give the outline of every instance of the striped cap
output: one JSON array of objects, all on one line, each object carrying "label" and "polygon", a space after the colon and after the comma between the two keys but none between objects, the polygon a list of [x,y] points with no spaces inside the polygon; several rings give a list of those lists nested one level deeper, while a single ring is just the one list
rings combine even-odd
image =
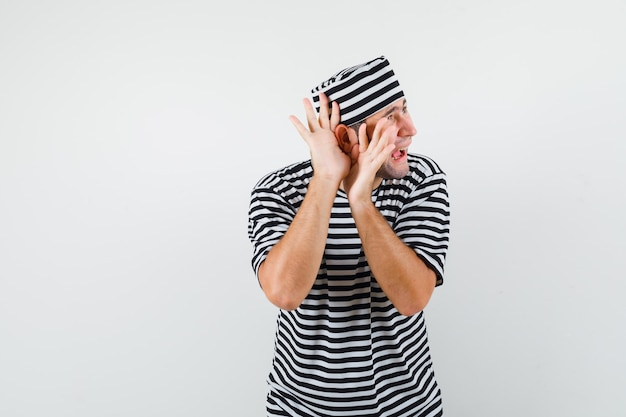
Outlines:
[{"label": "striped cap", "polygon": [[404,96],[403,92],[389,62],[383,55],[365,63],[343,69],[311,90],[314,106],[319,114],[320,102],[319,95],[321,91],[326,94],[331,102],[336,101],[340,105],[341,123],[350,126],[367,118]]}]

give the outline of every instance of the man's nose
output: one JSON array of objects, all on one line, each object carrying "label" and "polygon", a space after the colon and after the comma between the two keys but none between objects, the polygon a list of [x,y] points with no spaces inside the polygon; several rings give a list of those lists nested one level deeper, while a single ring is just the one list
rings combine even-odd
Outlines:
[{"label": "man's nose", "polygon": [[398,134],[401,136],[414,136],[417,132],[410,115],[407,114],[399,118],[399,129]]}]

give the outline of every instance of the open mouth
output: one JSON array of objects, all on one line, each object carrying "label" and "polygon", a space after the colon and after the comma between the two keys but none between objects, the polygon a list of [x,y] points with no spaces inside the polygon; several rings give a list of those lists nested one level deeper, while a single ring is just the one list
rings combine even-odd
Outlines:
[{"label": "open mouth", "polygon": [[398,160],[406,156],[407,150],[406,148],[402,148],[392,153],[392,155],[391,155],[393,160]]}]

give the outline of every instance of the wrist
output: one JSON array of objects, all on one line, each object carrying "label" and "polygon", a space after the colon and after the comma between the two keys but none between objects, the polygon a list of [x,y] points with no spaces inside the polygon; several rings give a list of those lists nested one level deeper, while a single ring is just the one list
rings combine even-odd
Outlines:
[{"label": "wrist", "polygon": [[318,188],[324,190],[332,190],[334,195],[337,191],[341,183],[341,179],[334,178],[332,175],[327,175],[319,173],[314,172],[309,185],[309,189],[313,187],[314,188]]},{"label": "wrist", "polygon": [[371,193],[370,194],[359,196],[352,195],[348,194],[348,200],[350,207],[351,211],[354,215],[363,212],[367,210],[376,209],[376,208],[372,200]]}]

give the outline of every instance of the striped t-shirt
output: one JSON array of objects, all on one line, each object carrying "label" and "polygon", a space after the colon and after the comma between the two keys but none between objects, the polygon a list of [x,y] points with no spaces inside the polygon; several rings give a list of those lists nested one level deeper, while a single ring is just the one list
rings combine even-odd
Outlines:
[{"label": "striped t-shirt", "polygon": [[[350,209],[346,194],[339,189],[333,205],[324,255],[317,278],[310,292],[299,307],[292,311],[278,310],[274,357],[268,377],[267,413],[271,416],[357,416],[361,417],[406,416],[442,416],[441,394],[433,372],[423,312],[410,316],[402,316],[387,298],[370,271]],[[384,180],[372,193],[372,200],[396,233],[437,274],[437,286],[442,284],[449,233],[449,207],[445,174],[433,160],[425,156],[409,154],[410,173],[402,179]],[[304,199],[312,173],[312,166],[309,160],[293,164],[268,174],[259,180],[251,194],[248,231],[253,247],[252,266],[256,274],[270,250],[285,233]]]}]

